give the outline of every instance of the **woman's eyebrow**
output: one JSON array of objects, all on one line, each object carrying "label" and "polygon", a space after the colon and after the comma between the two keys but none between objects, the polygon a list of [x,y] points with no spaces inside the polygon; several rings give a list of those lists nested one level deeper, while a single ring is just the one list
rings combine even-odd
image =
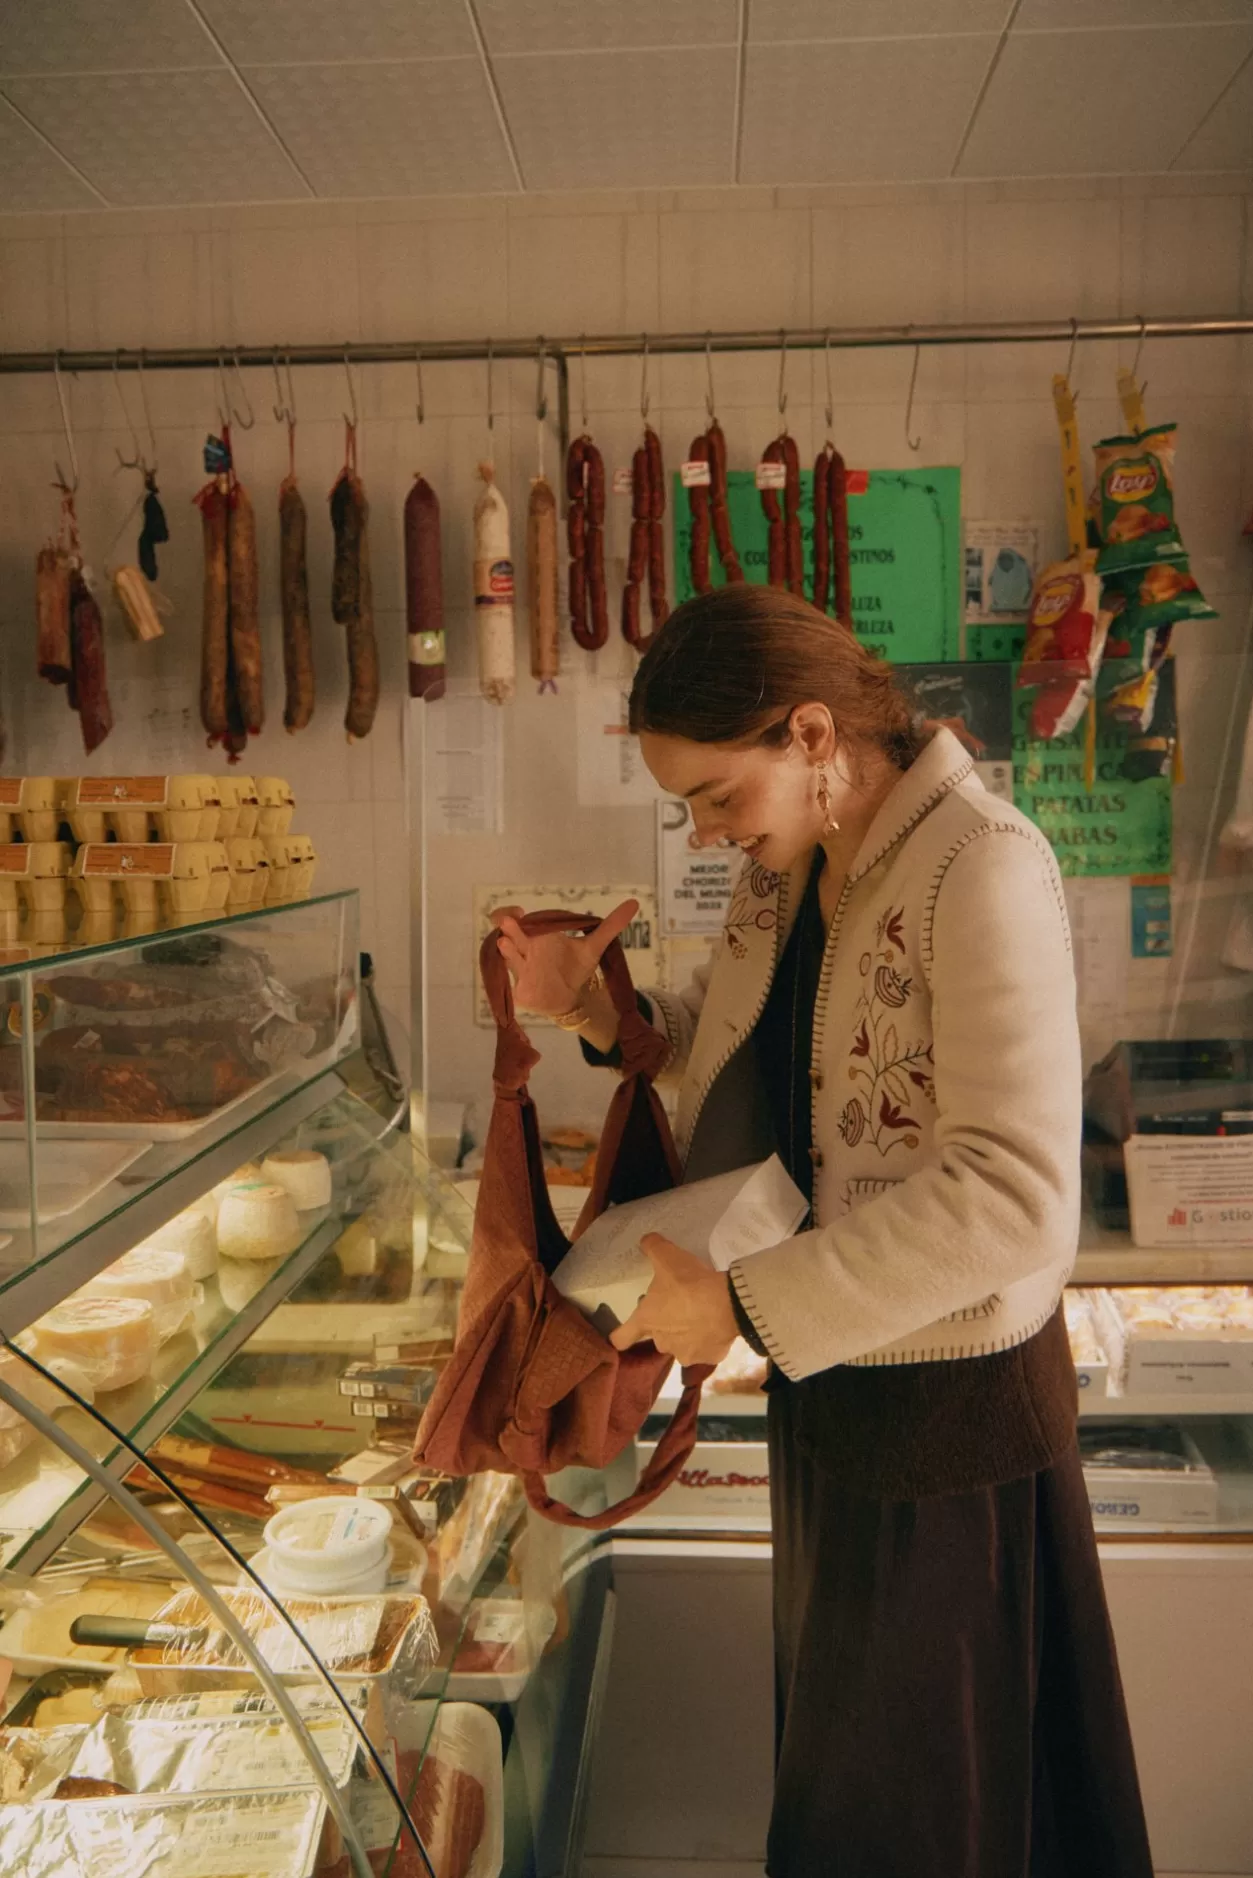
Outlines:
[{"label": "woman's eyebrow", "polygon": [[700,783],[683,793],[682,800],[690,800],[701,794],[719,789],[726,786],[725,782],[714,780]]}]

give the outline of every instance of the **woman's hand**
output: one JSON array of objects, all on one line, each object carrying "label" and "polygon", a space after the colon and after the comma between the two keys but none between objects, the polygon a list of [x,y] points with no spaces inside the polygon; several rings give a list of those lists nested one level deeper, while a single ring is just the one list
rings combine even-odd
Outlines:
[{"label": "woman's hand", "polygon": [[619,1351],[650,1340],[661,1353],[673,1356],[683,1365],[718,1365],[739,1333],[727,1275],[710,1268],[693,1254],[659,1234],[647,1234],[640,1240],[640,1248],[653,1266],[655,1275],[649,1289],[632,1315],[609,1339]]},{"label": "woman's hand", "polygon": [[628,926],[639,910],[639,902],[629,898],[608,914],[590,934],[581,937],[557,932],[529,936],[519,923],[525,912],[520,906],[497,907],[488,917],[500,933],[500,952],[513,979],[515,1000],[520,1009],[549,1017],[564,1016],[579,1006],[586,1011],[588,1021],[582,1028],[595,1047],[608,1050],[617,1038],[618,1017],[606,990],[587,992],[587,985],[609,945]]}]

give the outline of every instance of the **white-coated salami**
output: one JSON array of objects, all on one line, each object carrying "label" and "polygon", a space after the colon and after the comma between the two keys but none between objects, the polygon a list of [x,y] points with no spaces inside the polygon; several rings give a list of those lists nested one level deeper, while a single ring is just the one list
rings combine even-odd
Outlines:
[{"label": "white-coated salami", "polygon": [[487,700],[502,704],[513,699],[516,687],[516,659],[514,637],[514,569],[511,552],[508,508],[494,478],[494,466],[481,462],[478,473],[484,485],[474,506],[474,585],[480,688]]}]

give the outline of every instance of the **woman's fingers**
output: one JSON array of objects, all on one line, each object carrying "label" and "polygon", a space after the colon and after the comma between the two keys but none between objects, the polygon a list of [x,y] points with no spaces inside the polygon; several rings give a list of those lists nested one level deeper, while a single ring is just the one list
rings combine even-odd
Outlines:
[{"label": "woman's fingers", "polygon": [[639,911],[639,901],[629,898],[608,914],[587,938],[585,944],[595,961],[599,961],[608,947],[627,927]]},{"label": "woman's fingers", "polygon": [[514,957],[519,960],[526,957],[529,942],[517,918],[503,908],[496,922],[498,929],[511,946]]}]

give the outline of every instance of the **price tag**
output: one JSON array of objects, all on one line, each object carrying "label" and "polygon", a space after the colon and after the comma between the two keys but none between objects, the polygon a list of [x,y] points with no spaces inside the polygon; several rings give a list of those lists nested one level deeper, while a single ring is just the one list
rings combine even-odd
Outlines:
[{"label": "price tag", "polygon": [[681,484],[683,488],[706,487],[711,486],[711,466],[707,460],[690,460],[682,463],[680,470]]},{"label": "price tag", "polygon": [[780,490],[786,487],[786,466],[783,462],[762,461],[757,464],[755,471],[755,484],[758,490]]},{"label": "price tag", "polygon": [[628,467],[619,467],[614,470],[612,480],[612,493],[616,495],[632,495],[634,487],[633,471]]}]

